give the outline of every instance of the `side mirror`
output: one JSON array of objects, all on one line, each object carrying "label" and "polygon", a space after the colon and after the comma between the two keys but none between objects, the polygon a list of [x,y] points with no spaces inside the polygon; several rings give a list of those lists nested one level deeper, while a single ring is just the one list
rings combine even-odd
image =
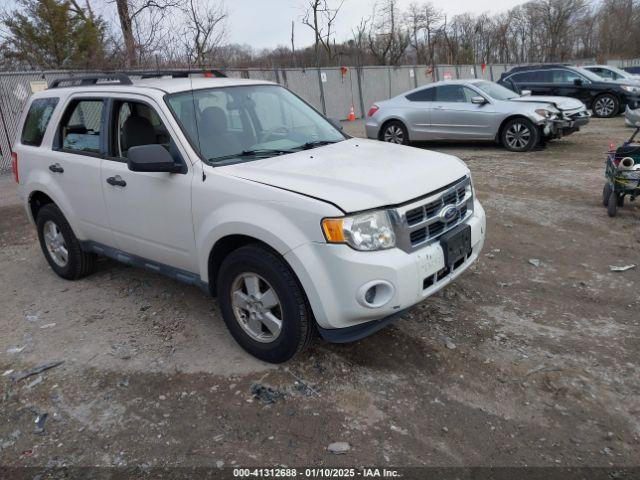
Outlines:
[{"label": "side mirror", "polygon": [[158,172],[179,173],[183,172],[183,166],[175,162],[173,157],[162,145],[154,144],[131,147],[128,151],[128,166],[129,170],[137,172]]},{"label": "side mirror", "polygon": [[576,86],[582,86],[583,84],[583,83],[582,79],[577,78],[573,80],[573,84]]},{"label": "side mirror", "polygon": [[531,96],[532,92],[531,90],[521,90],[520,95],[523,96]]},{"label": "side mirror", "polygon": [[327,120],[328,120],[330,124],[340,131],[343,131],[344,128],[340,121],[336,119],[332,118],[328,118]]},{"label": "side mirror", "polygon": [[479,105],[483,105],[488,102],[487,101],[483,96],[475,96],[471,98],[471,103],[474,104]]}]

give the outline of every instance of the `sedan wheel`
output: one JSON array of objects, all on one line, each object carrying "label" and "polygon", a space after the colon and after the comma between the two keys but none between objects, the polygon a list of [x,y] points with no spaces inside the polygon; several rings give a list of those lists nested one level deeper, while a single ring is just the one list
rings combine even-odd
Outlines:
[{"label": "sedan wheel", "polygon": [[506,123],[501,131],[501,143],[508,150],[516,152],[523,152],[531,150],[537,146],[540,142],[540,131],[532,122],[525,118],[514,118]]},{"label": "sedan wheel", "polygon": [[408,139],[408,135],[406,130],[404,126],[399,122],[393,122],[390,123],[384,128],[382,138],[384,141],[390,143],[407,145],[409,143]]},{"label": "sedan wheel", "polygon": [[593,109],[595,116],[603,118],[607,118],[611,117],[617,113],[618,109],[618,103],[616,98],[611,95],[606,94],[598,97],[595,101],[593,105]]}]

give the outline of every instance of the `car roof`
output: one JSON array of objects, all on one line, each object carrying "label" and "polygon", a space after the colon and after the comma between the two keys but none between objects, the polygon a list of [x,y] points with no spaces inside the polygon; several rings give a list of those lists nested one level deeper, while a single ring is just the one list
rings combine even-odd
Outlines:
[{"label": "car roof", "polygon": [[212,78],[206,77],[184,77],[179,78],[165,77],[151,77],[153,78],[132,79],[130,84],[111,82],[105,82],[86,85],[74,85],[51,88],[45,90],[35,95],[45,97],[56,95],[65,95],[73,93],[99,91],[130,93],[134,93],[143,90],[156,92],[159,90],[166,93],[175,93],[187,91],[214,88],[257,85],[277,85],[276,83],[257,79],[244,79],[224,77],[220,78],[216,77]]}]

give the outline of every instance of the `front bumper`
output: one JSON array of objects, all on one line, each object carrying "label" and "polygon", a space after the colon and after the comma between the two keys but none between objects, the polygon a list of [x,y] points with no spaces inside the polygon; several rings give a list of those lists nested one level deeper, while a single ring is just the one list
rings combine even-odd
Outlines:
[{"label": "front bumper", "polygon": [[558,118],[545,121],[542,125],[544,135],[549,138],[561,138],[576,132],[580,130],[581,127],[585,126],[589,123],[590,117],[589,113],[586,110],[569,118]]},{"label": "front bumper", "polygon": [[[486,228],[485,212],[476,199],[473,213],[464,223],[470,225],[472,253],[462,264],[452,271],[446,273],[443,251],[438,240],[409,254],[398,248],[374,252],[359,252],[345,245],[333,245],[321,243],[309,243],[288,252],[285,257],[296,273],[306,293],[321,333],[328,339],[334,341],[348,341],[365,336],[380,328],[378,321],[389,323],[387,318],[419,303],[451,282],[466,270],[478,257],[484,243]],[[383,282],[393,287],[387,302],[375,308],[365,306],[357,300],[363,287],[372,282]],[[376,323],[359,329],[355,327],[367,322]],[[338,329],[350,329],[353,336],[346,330],[342,333]]]}]

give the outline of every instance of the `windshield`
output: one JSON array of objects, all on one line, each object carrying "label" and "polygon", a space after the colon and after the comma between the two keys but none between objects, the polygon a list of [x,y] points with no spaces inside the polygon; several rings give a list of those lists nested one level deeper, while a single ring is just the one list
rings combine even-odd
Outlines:
[{"label": "windshield", "polygon": [[598,82],[602,82],[602,77],[584,68],[580,67],[572,67],[572,69],[588,79],[592,81]]},{"label": "windshield", "polygon": [[481,90],[488,95],[494,99],[499,100],[509,100],[521,96],[509,89],[495,83],[483,81],[473,83],[473,85]]},{"label": "windshield", "polygon": [[610,66],[605,67],[609,70],[614,72],[620,76],[624,78],[629,78],[630,76],[629,72],[627,72],[623,70],[616,67]]},{"label": "windshield", "polygon": [[248,86],[225,87],[182,92],[168,96],[168,103],[186,135],[205,161],[213,165],[217,165],[280,155],[344,140],[345,136],[318,113],[288,90],[276,85],[252,85]]}]

